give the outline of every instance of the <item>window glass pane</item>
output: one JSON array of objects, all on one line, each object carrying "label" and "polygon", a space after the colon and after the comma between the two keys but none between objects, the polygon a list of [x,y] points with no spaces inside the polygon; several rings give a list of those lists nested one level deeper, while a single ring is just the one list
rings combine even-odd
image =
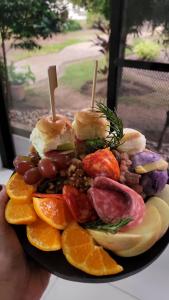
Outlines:
[{"label": "window glass pane", "polygon": [[[124,67],[120,72],[121,82],[118,101],[118,110],[124,122],[125,127],[130,127],[135,128],[143,132],[147,138],[147,145],[151,148],[160,152],[169,159],[169,120],[167,116],[169,117],[169,87],[168,83],[169,79],[169,72],[153,71],[148,70],[151,66],[147,64],[147,70],[142,69],[131,63],[130,67]],[[169,7],[169,1],[147,1],[129,0],[126,12],[126,27],[124,28],[123,37],[125,57],[130,60],[142,61],[150,63],[160,62],[168,64],[169,45],[167,41],[169,34],[169,20],[167,12]]]},{"label": "window glass pane", "polygon": [[168,63],[169,55],[169,17],[168,13],[169,9],[169,1],[167,0],[155,1],[157,0],[145,0],[141,1],[137,0],[126,0],[125,21],[125,28],[124,33],[123,40],[126,41],[125,46],[125,56],[129,59],[135,59],[147,61],[160,62],[164,62]]},{"label": "window glass pane", "polygon": [[13,43],[13,36],[8,40],[5,41],[8,68],[8,74],[10,82],[10,92],[11,100],[8,106],[10,122],[13,133],[25,137],[29,137],[31,131],[37,121],[41,116],[50,112],[50,100],[48,86],[48,77],[47,73],[49,65],[56,65],[59,85],[55,92],[56,104],[56,109],[57,113],[65,114],[72,120],[75,112],[91,105],[92,85],[95,59],[99,60],[99,68],[96,91],[96,99],[106,98],[107,92],[108,54],[109,22],[107,15],[102,12],[95,13],[94,9],[89,13],[87,8],[75,6],[69,1],[56,1],[61,9],[65,3],[66,10],[63,9],[64,19],[61,26],[56,34],[51,33],[49,37],[44,40],[42,36],[33,40],[41,47],[31,50],[11,47]]}]

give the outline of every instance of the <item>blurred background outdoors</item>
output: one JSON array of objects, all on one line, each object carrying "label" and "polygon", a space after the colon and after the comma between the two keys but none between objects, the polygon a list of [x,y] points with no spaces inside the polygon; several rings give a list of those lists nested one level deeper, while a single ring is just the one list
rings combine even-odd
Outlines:
[{"label": "blurred background outdoors", "polygon": [[[79,0],[66,1],[62,0],[0,0],[1,62],[1,67],[3,71],[5,89],[10,121],[13,133],[26,137],[29,137],[31,131],[38,119],[49,112],[49,100],[47,70],[49,65],[56,65],[59,81],[59,85],[56,91],[56,102],[57,112],[68,116],[72,120],[75,112],[89,106],[91,99],[92,79],[95,59],[99,59],[99,71],[96,91],[98,100],[107,97],[107,83],[109,59],[110,11],[109,1],[103,0],[90,0],[85,1]],[[135,69],[122,68],[117,109],[124,122],[124,126],[136,128],[143,132],[148,139],[150,146],[154,149],[158,148],[169,158],[169,126],[166,117],[169,110],[169,73]],[[125,26],[123,34],[123,40],[122,51],[125,58],[143,61],[169,63],[169,0],[128,0],[125,12]]]}]

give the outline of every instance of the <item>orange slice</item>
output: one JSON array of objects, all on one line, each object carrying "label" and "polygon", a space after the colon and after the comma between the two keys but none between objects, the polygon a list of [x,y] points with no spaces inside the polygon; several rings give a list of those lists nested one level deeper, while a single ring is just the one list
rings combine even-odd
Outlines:
[{"label": "orange slice", "polygon": [[62,195],[59,195],[54,198],[33,198],[33,202],[34,208],[36,212],[40,219],[41,219],[53,227],[61,230],[65,228],[73,219],[65,200]]},{"label": "orange slice", "polygon": [[36,221],[37,220],[37,216],[34,210],[33,205],[31,202],[27,203],[17,203],[11,199],[11,200],[8,201],[5,211],[5,217],[8,223],[13,224],[30,224]]},{"label": "orange slice", "polygon": [[95,245],[92,238],[88,232],[77,224],[78,223],[73,222],[67,226],[62,235],[62,246],[63,252],[66,258],[70,264],[79,269],[89,274],[99,276],[116,274],[123,271],[123,267],[117,264],[115,260],[101,247]]},{"label": "orange slice", "polygon": [[19,173],[15,173],[9,180],[6,187],[7,192],[8,196],[14,200],[19,201],[20,203],[20,201],[24,202],[30,200],[34,191],[36,190],[34,186],[33,185],[29,185],[24,182],[23,176],[18,174]]},{"label": "orange slice", "polygon": [[35,247],[41,250],[46,251],[53,251],[61,249],[61,238],[59,230],[55,229],[41,220],[39,218],[36,222],[30,225],[27,225],[27,237],[30,243]]},{"label": "orange slice", "polygon": [[109,275],[113,275],[119,273],[123,271],[123,267],[118,264],[117,263],[102,247],[96,246],[95,246],[92,252],[91,251],[86,259],[84,266],[84,271],[89,270],[90,270],[90,274],[98,276]]}]

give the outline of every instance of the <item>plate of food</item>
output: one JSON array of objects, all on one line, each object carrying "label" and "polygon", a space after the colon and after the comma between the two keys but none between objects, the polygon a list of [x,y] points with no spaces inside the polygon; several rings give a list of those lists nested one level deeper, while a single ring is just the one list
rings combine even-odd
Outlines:
[{"label": "plate of food", "polygon": [[7,191],[9,198],[5,212],[6,221],[13,225],[26,253],[42,266],[55,275],[68,280],[91,283],[116,281],[130,276],[140,271],[149,265],[163,252],[169,241],[169,194],[168,175],[168,163],[157,153],[147,149],[145,136],[137,130],[129,128],[123,128],[123,123],[117,114],[102,103],[97,103],[95,108],[83,110],[76,113],[72,124],[65,116],[55,114],[55,120],[50,116],[44,116],[37,123],[30,136],[32,146],[27,156],[17,156],[14,162],[15,171],[7,184]]}]

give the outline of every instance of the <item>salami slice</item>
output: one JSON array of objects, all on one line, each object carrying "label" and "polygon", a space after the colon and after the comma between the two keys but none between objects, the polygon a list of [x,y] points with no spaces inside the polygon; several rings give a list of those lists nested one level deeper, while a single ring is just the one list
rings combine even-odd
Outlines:
[{"label": "salami slice", "polygon": [[88,191],[94,207],[99,217],[105,222],[111,223],[120,218],[131,217],[132,221],[124,227],[130,227],[134,226],[142,221],[144,214],[145,210],[145,206],[143,198],[133,190],[128,187],[113,180],[105,177],[96,177],[93,183],[93,185]]},{"label": "salami slice", "polygon": [[76,221],[82,223],[89,221],[95,220],[97,217],[97,215],[93,207],[92,206],[87,194],[83,193],[79,191],[74,187],[69,185],[65,185],[63,189],[63,195],[72,214]]}]

